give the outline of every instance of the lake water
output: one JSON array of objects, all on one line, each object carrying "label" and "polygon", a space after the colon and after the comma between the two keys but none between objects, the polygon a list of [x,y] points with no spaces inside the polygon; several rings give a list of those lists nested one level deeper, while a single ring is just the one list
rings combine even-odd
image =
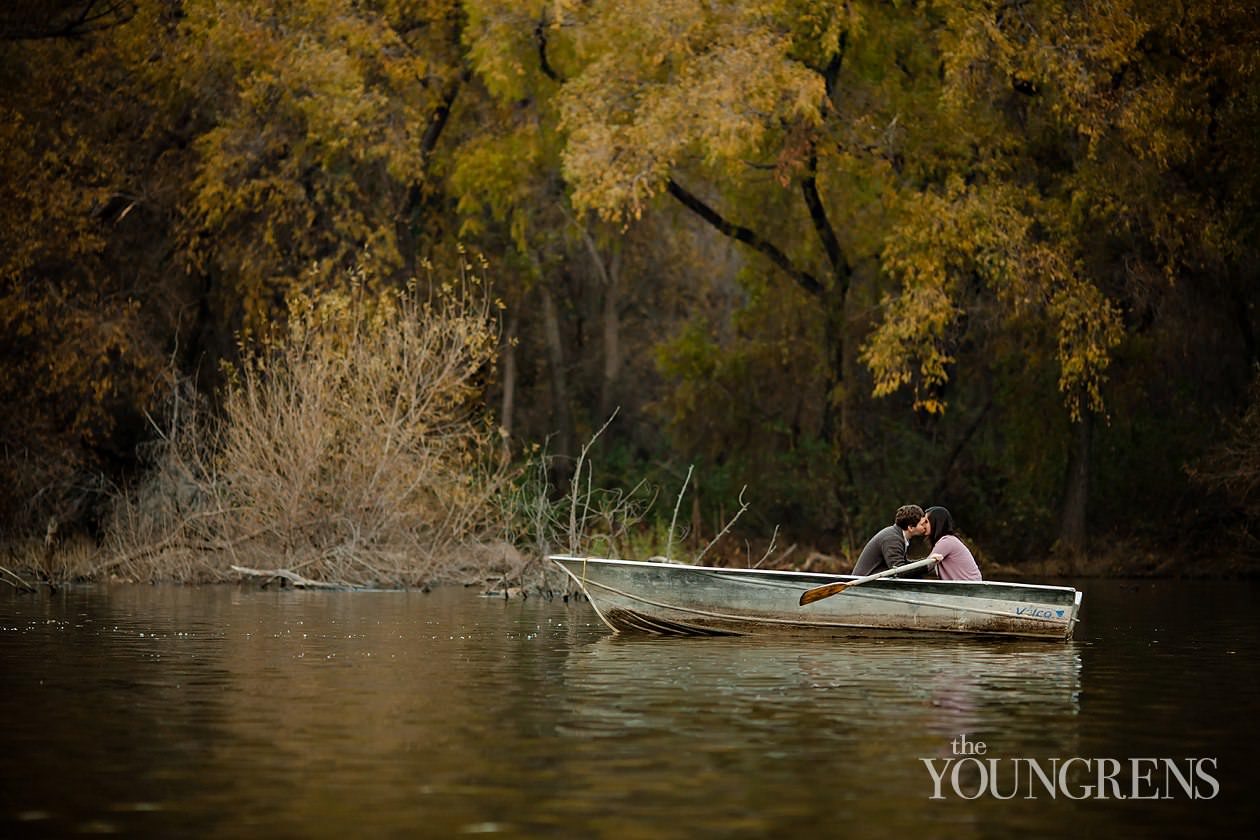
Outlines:
[{"label": "lake water", "polygon": [[339,593],[161,586],[83,587],[33,595],[0,592],[0,832],[11,838],[110,833],[169,837],[456,837],[471,834],[556,838],[769,837],[1250,836],[1258,823],[1256,754],[1260,698],[1256,583],[1083,581],[1083,619],[1073,643],[1009,642],[927,637],[906,639],[744,638],[677,639],[612,637],[585,601],[487,599],[469,591]]}]

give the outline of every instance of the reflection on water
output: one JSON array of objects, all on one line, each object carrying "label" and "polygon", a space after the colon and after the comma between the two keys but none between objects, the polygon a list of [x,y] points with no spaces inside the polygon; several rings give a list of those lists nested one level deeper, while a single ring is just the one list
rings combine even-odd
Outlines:
[{"label": "reflection on water", "polygon": [[[637,744],[636,755],[650,760],[664,781],[663,790],[643,789],[641,796],[683,798],[670,807],[675,812],[724,790],[722,800],[756,831],[808,834],[805,823],[792,830],[792,815],[824,814],[841,801],[850,817],[860,815],[866,828],[846,829],[845,836],[880,836],[886,831],[923,829],[925,814],[908,808],[931,793],[921,758],[949,754],[951,740],[962,734],[999,741],[1014,755],[1072,754],[1077,743],[1081,657],[1073,645],[965,640],[911,640],[709,639],[698,657],[695,640],[611,638],[573,648],[564,668],[572,699],[565,735],[622,753],[628,740]],[[694,788],[698,765],[712,775],[713,784]]]},{"label": "reflection on water", "polygon": [[[229,588],[136,587],[75,589],[48,598],[0,594],[0,832],[11,837],[116,832],[142,836],[454,836],[474,832],[526,837],[774,837],[995,836],[1059,833],[1067,822],[1082,833],[1228,834],[1253,825],[1251,756],[1260,704],[1253,640],[1257,588],[1235,584],[1087,584],[1085,618],[1075,643],[897,638],[641,639],[610,636],[586,603],[489,600],[458,589],[421,593],[254,592]],[[1084,756],[1219,756],[1222,794],[1211,802],[928,801],[932,786],[923,759],[950,757],[960,734],[1006,759]]]},{"label": "reflection on water", "polygon": [[[574,714],[606,722],[614,734],[622,727],[641,724],[626,714],[642,716],[657,708],[652,693],[659,698],[671,722],[682,708],[724,713],[736,720],[748,714],[756,726],[755,709],[773,707],[775,717],[798,711],[811,729],[838,740],[865,740],[873,731],[910,729],[931,738],[999,728],[1009,736],[1037,739],[1050,723],[1061,723],[1064,732],[1074,731],[1079,704],[1081,657],[1075,645],[947,639],[911,640],[714,639],[706,645],[702,658],[687,639],[609,637],[575,648],[568,655],[566,675],[580,702]],[[594,725],[583,734],[599,736],[599,728]],[[641,687],[628,698],[626,686]]]}]

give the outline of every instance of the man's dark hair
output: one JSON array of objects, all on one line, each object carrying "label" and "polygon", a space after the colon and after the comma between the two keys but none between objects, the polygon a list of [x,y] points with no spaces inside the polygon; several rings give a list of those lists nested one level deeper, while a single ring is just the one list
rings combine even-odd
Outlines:
[{"label": "man's dark hair", "polygon": [[894,521],[897,526],[904,530],[908,529],[919,523],[925,515],[924,511],[919,505],[904,505],[897,510]]}]

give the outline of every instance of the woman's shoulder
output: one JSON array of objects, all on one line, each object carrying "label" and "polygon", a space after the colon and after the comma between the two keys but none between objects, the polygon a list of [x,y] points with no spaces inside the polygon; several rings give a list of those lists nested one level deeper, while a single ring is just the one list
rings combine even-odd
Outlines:
[{"label": "woman's shoulder", "polygon": [[952,534],[948,534],[940,539],[936,544],[935,548],[939,551],[961,548],[967,548],[960,538]]}]

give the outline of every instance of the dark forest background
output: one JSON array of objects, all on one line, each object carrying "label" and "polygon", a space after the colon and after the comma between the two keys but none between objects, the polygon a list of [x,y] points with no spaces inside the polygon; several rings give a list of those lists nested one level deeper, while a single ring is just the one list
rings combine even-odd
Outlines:
[{"label": "dark forest background", "polygon": [[360,276],[397,289],[472,273],[484,279],[497,316],[498,360],[479,372],[479,400],[517,455],[545,445],[555,486],[563,489],[584,443],[617,411],[590,454],[597,482],[629,487],[645,477],[661,488],[663,518],[693,466],[684,513],[693,541],[711,538],[747,502],[728,539],[736,556],[769,538],[846,556],[906,502],[946,505],[982,556],[1013,567],[1054,556],[1076,572],[1245,571],[1260,546],[1258,339],[1260,12],[1255,3],[1050,0],[764,0],[740,2],[546,0],[15,0],[0,11],[0,530],[11,541],[58,531],[101,537],[112,498],[139,479],[171,395],[188,388],[219,405],[229,364],[289,317],[292,298],[344,291]]}]

